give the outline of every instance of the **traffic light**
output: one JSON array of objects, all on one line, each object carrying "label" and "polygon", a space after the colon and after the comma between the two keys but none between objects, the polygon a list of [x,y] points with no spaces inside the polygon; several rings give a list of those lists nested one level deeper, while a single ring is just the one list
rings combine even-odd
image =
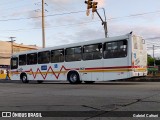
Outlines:
[{"label": "traffic light", "polygon": [[92,12],[96,12],[97,10],[97,8],[98,2],[93,2],[92,7]]},{"label": "traffic light", "polygon": [[92,1],[94,0],[89,0],[84,2],[87,4],[87,9],[93,8],[92,7]]}]

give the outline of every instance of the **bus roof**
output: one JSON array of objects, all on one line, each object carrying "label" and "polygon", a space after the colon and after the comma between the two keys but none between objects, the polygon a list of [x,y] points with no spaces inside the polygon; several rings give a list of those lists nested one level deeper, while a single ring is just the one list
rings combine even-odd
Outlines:
[{"label": "bus roof", "polygon": [[98,43],[102,42],[103,44],[103,42],[112,41],[126,39],[128,39],[130,35],[133,35],[129,33],[129,34],[118,36],[112,37],[104,38],[93,40],[86,41],[74,43],[63,45],[51,47],[48,47],[36,50],[27,51],[16,53],[15,53],[12,55],[13,57],[21,54],[26,54],[31,53],[45,51],[50,50],[54,49],[53,50],[65,48],[77,46],[80,46],[90,44]]}]

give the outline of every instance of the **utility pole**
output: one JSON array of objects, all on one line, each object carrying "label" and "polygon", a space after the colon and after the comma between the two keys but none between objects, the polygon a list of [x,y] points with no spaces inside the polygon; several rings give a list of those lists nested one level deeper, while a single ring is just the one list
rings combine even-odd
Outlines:
[{"label": "utility pole", "polygon": [[44,14],[44,0],[42,0],[42,47],[45,48],[45,27]]},{"label": "utility pole", "polygon": [[11,39],[10,43],[11,41],[11,56],[13,53],[13,42],[16,41],[12,39],[17,38],[15,37],[8,37]]},{"label": "utility pole", "polygon": [[156,61],[155,56],[155,49],[156,51],[155,47],[160,47],[160,46],[155,46],[154,44],[152,48],[153,50],[153,56],[154,62],[154,66],[156,66],[155,59]]},{"label": "utility pole", "polygon": [[155,67],[156,65],[156,64],[155,51],[156,49],[154,48],[160,47],[160,46],[154,45],[151,47],[146,47],[148,48],[152,48],[153,52],[152,54],[153,54],[154,63],[153,63]]},{"label": "utility pole", "polygon": [[154,49],[155,46],[153,44],[153,53],[154,65],[155,67],[155,60],[154,53],[155,47]]}]

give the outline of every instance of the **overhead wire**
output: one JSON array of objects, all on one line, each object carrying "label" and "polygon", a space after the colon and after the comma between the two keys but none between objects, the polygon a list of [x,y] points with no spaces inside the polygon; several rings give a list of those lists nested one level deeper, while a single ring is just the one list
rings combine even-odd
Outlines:
[{"label": "overhead wire", "polygon": [[[127,16],[117,17],[112,18],[108,18],[107,21],[111,21],[111,20],[123,18],[132,17],[140,16],[148,14],[159,13],[160,11],[159,10],[157,11],[147,12],[143,13],[133,14]],[[63,15],[75,14],[85,12],[87,11],[72,11],[74,12],[70,12],[60,13],[47,15],[44,17],[62,16]],[[19,18],[5,19],[1,19],[0,22],[7,21],[13,21],[22,20],[27,19],[25,20],[30,19],[34,19],[42,17],[43,16],[35,16],[37,17],[33,17]],[[61,27],[69,26],[74,25],[83,24],[93,22],[97,22],[100,20],[96,21],[91,21],[80,23],[71,24],[61,25],[56,26],[46,27],[46,28]],[[27,30],[25,29],[16,29],[12,30],[0,30],[1,31],[18,31]],[[160,37],[155,37],[151,38],[148,39],[156,39],[160,38]],[[40,28],[28,28],[31,29],[42,29]]]},{"label": "overhead wire", "polygon": [[[143,13],[133,14],[126,16],[119,17],[109,18],[106,20],[111,20],[123,18],[130,17],[135,17],[145,15],[147,14],[160,13],[160,11],[152,11],[154,12],[149,12]],[[83,12],[87,12],[85,11],[71,11],[73,12],[60,13],[56,14],[52,14],[44,16],[45,17],[49,17],[58,16],[70,14],[74,14]],[[31,17],[21,18],[17,18],[13,19],[15,18],[11,19],[1,19],[0,21],[6,21],[19,20],[28,19],[35,18],[39,18],[43,16],[38,16],[36,17]]]}]

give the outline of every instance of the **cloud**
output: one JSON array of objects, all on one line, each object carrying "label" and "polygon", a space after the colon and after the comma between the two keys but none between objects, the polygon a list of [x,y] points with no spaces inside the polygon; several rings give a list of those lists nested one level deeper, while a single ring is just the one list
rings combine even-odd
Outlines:
[{"label": "cloud", "polygon": [[[132,27],[134,26],[130,26],[122,24],[123,25],[109,25],[108,27],[108,31],[109,37],[117,36],[122,35],[124,35],[132,31],[134,32],[134,34],[141,36],[146,39],[149,38],[156,37],[154,36],[159,36],[160,32],[159,31],[159,27],[147,26],[137,26],[139,25]],[[63,35],[62,33],[61,37],[66,39],[70,39],[69,43],[74,42],[83,41],[96,39],[103,38],[104,38],[104,30],[102,26],[94,27],[92,28],[91,26],[87,25],[81,25],[83,26],[78,26],[75,32],[73,33],[68,32],[68,34],[67,35],[67,30]],[[153,40],[146,40],[148,43],[148,41],[154,43],[154,44],[158,44],[157,40],[155,39],[156,40],[151,39]],[[69,32],[69,29],[68,30]]]},{"label": "cloud", "polygon": [[11,14],[10,16],[15,17],[24,16],[22,15],[29,13],[27,12],[31,12],[32,11],[27,8],[24,8],[19,11],[16,11]]},{"label": "cloud", "polygon": [[125,34],[130,32],[133,31],[137,34],[143,36],[145,38],[149,38],[157,36],[159,36],[160,32],[159,30],[159,26],[152,26],[142,25],[136,24],[138,25],[133,24],[135,25],[127,24],[111,24],[109,23],[108,25],[109,33],[112,37],[113,36],[117,34],[119,35],[120,34]]},{"label": "cloud", "polygon": [[71,0],[48,0],[44,1],[48,4],[49,4],[50,7],[50,5],[56,7],[57,8],[64,7],[64,6],[69,4],[73,1]]},{"label": "cloud", "polygon": [[[29,18],[30,16],[32,21],[29,23],[32,25],[36,28],[40,28],[42,25],[42,16],[41,18],[42,14],[41,11],[33,11],[29,12]],[[51,22],[45,18],[45,27],[50,27],[52,22]]]},{"label": "cloud", "polygon": [[41,16],[41,12],[39,11],[36,12],[35,10],[34,12],[32,11],[30,12],[29,12],[28,16],[30,17],[32,21],[31,22],[32,25],[36,27],[41,27],[39,25],[41,21],[41,17],[38,16]]},{"label": "cloud", "polygon": [[58,3],[63,4],[70,3],[72,1],[70,0],[49,0],[46,2]]},{"label": "cloud", "polygon": [[95,0],[93,1],[98,2],[98,7],[104,7],[105,5],[106,0]]},{"label": "cloud", "polygon": [[52,35],[53,37],[51,37],[50,36],[49,41],[53,41],[53,39],[50,38],[57,37],[55,38],[59,38],[54,40],[54,42],[57,44],[55,45],[61,45],[71,43],[76,43],[81,41],[82,42],[90,40],[96,40],[94,39],[104,38],[104,31],[99,29],[94,29],[88,28],[87,30],[87,26],[85,29],[81,30],[76,32],[76,30],[74,33],[68,32],[69,30],[68,31],[56,33],[55,35]]},{"label": "cloud", "polygon": [[[61,3],[61,5],[75,2],[72,0],[47,0],[47,2],[60,5]],[[93,1],[98,2],[98,7],[103,7],[105,4],[106,0],[95,0]],[[76,3],[79,2],[83,1],[81,0],[76,0]],[[84,1],[85,1],[86,0],[84,0]]]}]

